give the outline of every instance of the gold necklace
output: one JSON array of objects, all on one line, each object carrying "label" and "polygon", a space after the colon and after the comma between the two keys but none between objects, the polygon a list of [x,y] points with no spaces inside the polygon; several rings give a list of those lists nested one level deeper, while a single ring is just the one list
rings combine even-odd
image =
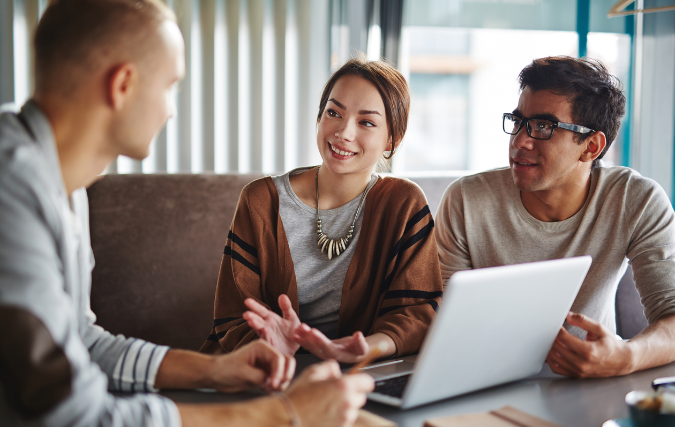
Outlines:
[{"label": "gold necklace", "polygon": [[334,256],[338,256],[345,252],[350,243],[353,236],[354,227],[365,198],[367,185],[363,192],[353,220],[348,232],[344,237],[337,239],[332,239],[322,232],[322,221],[320,217],[319,204],[318,175],[319,175],[320,165],[315,176],[316,194],[317,226],[318,245],[322,253],[327,254],[329,261]]}]

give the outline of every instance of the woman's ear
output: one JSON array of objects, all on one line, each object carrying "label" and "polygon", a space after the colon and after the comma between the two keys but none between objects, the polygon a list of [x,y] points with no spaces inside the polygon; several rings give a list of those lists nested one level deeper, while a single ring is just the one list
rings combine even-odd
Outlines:
[{"label": "woman's ear", "polygon": [[399,140],[394,143],[392,141],[392,147],[394,150],[395,152],[396,148],[397,150],[401,142],[401,140]]},{"label": "woman's ear", "polygon": [[395,141],[393,141],[393,138],[390,138],[389,146],[391,151],[390,151],[392,155],[398,148],[400,144],[401,140]]},{"label": "woman's ear", "polygon": [[388,160],[392,158],[400,143],[400,140],[395,142],[394,143],[393,138],[390,137],[389,141],[386,148],[386,149],[390,150],[388,155],[384,155],[383,157]]}]

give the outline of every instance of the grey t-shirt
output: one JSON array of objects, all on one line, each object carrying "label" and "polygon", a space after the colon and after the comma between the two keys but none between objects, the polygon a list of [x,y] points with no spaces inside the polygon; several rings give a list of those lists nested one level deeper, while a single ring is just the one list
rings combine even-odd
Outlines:
[{"label": "grey t-shirt", "polygon": [[[663,189],[654,181],[626,167],[602,167],[592,170],[589,196],[581,209],[569,219],[557,222],[542,222],[530,215],[523,205],[508,167],[464,177],[452,183],[446,191],[437,214],[435,231],[443,280],[447,280],[455,271],[584,255],[592,255],[593,262],[571,309],[586,315],[600,322],[615,333],[615,300],[618,283],[625,271],[627,262],[631,263],[636,284],[648,321],[652,323],[664,316],[675,313],[675,214]],[[577,327],[569,331],[578,336],[586,336]]]},{"label": "grey t-shirt", "polygon": [[[300,168],[272,178],[279,194],[279,212],[288,241],[294,266],[298,289],[300,320],[322,331],[329,339],[337,338],[337,323],[341,302],[343,284],[359,238],[365,203],[362,207],[356,222],[352,240],[344,253],[329,260],[326,254],[323,254],[318,246],[316,209],[307,205],[299,199],[292,189],[289,177],[303,172],[311,168]],[[334,209],[321,211],[323,231],[329,237],[335,239],[346,235],[352,222],[361,198],[361,194],[344,205]],[[378,176],[374,173],[366,189],[366,194],[378,180]]]}]

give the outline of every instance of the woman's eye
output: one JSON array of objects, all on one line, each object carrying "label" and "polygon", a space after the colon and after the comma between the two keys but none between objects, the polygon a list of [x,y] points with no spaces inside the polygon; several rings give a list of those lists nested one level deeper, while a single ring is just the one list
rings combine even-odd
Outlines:
[{"label": "woman's eye", "polygon": [[373,127],[377,125],[373,124],[375,123],[365,120],[361,122],[361,124],[367,127]]},{"label": "woman's eye", "polygon": [[328,116],[333,117],[340,117],[340,116],[336,111],[331,109],[327,109],[327,112]]}]

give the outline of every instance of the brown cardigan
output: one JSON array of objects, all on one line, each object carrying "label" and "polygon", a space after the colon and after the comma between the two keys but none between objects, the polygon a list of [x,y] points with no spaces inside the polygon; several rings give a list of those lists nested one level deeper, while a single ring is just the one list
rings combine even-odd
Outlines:
[{"label": "brown cardigan", "polygon": [[[401,356],[418,351],[429,325],[435,314],[442,296],[442,283],[433,228],[434,223],[423,192],[417,185],[406,179],[381,176],[366,196],[360,237],[344,282],[338,322],[338,338],[361,330],[366,336],[379,332],[387,334],[396,344],[397,354]],[[293,262],[279,211],[279,196],[273,180],[267,177],[249,183],[242,191],[228,236],[221,264],[214,304],[214,329],[199,351],[209,353],[229,352],[258,337],[241,316],[247,309],[243,303],[246,298],[253,298],[281,315],[277,300],[281,294],[288,294],[296,313],[299,307],[297,286]]]}]

